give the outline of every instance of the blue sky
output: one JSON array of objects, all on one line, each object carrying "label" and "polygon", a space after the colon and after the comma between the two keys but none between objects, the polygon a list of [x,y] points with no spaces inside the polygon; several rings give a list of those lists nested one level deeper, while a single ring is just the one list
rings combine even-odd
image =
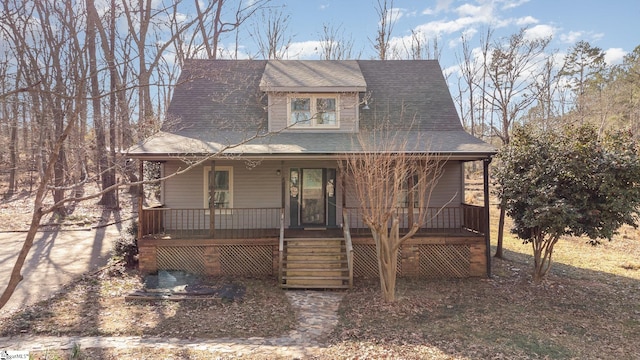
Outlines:
[{"label": "blue sky", "polygon": [[[494,39],[511,35],[527,25],[531,36],[554,36],[549,50],[558,50],[562,56],[577,40],[584,40],[606,52],[607,63],[619,63],[624,55],[640,44],[640,0],[431,0],[394,0],[394,14],[398,18],[392,34],[395,42],[399,42],[413,31],[423,33],[428,40],[437,36],[441,50],[441,66],[445,69],[454,67],[457,63],[456,56],[461,53],[460,38],[463,33],[469,37],[472,47],[478,46],[480,36],[490,25],[494,30]],[[344,37],[353,39],[355,53],[361,53],[360,58],[366,59],[376,57],[371,41],[376,35],[378,19],[375,0],[274,0],[272,5],[283,5],[283,13],[291,15],[288,29],[292,42],[288,59],[315,59],[319,57],[315,50],[324,24],[330,24],[343,30]]]}]

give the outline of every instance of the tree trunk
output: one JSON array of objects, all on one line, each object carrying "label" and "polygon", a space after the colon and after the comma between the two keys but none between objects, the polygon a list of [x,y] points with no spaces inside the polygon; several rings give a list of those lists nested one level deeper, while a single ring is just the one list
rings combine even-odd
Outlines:
[{"label": "tree trunk", "polygon": [[376,246],[377,255],[382,296],[385,302],[395,302],[395,290],[397,275],[397,264],[398,248],[392,244],[397,244],[399,237],[399,222],[395,218],[390,229],[383,227],[381,232],[377,232],[372,230],[372,232]]},{"label": "tree trunk", "polygon": [[13,106],[14,110],[10,118],[10,134],[9,153],[10,163],[9,184],[8,182],[9,188],[6,194],[5,193],[5,198],[10,198],[14,194],[16,190],[17,180],[17,171],[18,157],[17,153],[18,147],[18,136],[17,132],[18,124],[18,110],[17,112],[18,107],[17,103]]},{"label": "tree trunk", "polygon": [[34,241],[41,219],[46,212],[55,211],[57,208],[50,208],[47,210],[43,210],[43,202],[51,176],[54,175],[54,169],[59,160],[57,156],[62,153],[61,149],[70,132],[73,127],[73,121],[70,121],[55,142],[51,156],[41,177],[39,182],[34,201],[34,208],[31,222],[27,235],[17,259],[12,270],[8,284],[4,291],[0,297],[0,310],[4,307],[13,294],[17,286],[23,279],[21,272],[23,266]]},{"label": "tree trunk", "polygon": [[[32,246],[43,214],[40,206],[34,210],[29,230],[28,231],[27,236],[12,270],[8,285],[0,297],[0,310],[4,307],[13,294],[17,286],[22,280],[21,270],[25,262],[27,256]],[[35,201],[36,205],[41,201],[37,196]]]}]

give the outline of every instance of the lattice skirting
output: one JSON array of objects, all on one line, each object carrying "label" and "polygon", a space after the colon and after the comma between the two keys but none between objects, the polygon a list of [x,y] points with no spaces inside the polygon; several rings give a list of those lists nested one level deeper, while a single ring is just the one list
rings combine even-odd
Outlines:
[{"label": "lattice skirting", "polygon": [[221,273],[224,275],[251,275],[264,276],[273,274],[273,255],[271,246],[249,246],[227,245],[225,246],[220,246],[220,261]]},{"label": "lattice skirting", "polygon": [[419,245],[419,256],[420,276],[425,277],[466,277],[470,276],[470,263],[471,253],[469,245],[450,245],[430,244],[428,245]]},{"label": "lattice skirting", "polygon": [[221,246],[157,246],[157,269],[162,270],[179,270],[197,274],[241,275],[260,276],[268,276],[273,275],[273,256],[272,245],[257,245],[253,246],[239,245],[223,245]]},{"label": "lattice skirting", "polygon": [[[354,277],[371,278],[376,278],[379,276],[376,249],[374,244],[353,244],[354,252]],[[397,275],[402,276],[402,259],[401,255],[402,249],[400,249],[398,253],[397,270]]]},{"label": "lattice skirting", "polygon": [[161,270],[179,270],[197,274],[206,274],[205,257],[205,246],[189,246],[187,247],[157,247],[157,267]]}]

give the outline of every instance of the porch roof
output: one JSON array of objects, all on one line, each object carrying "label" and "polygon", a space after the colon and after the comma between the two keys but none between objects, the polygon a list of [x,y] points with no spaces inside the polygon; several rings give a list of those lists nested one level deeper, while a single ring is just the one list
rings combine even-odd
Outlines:
[{"label": "porch roof", "polygon": [[419,131],[399,130],[394,133],[393,141],[389,141],[375,149],[375,144],[381,142],[380,134],[324,133],[320,136],[313,133],[296,133],[286,132],[269,134],[265,133],[226,131],[214,131],[210,133],[194,132],[184,132],[180,134],[160,132],[142,143],[129,149],[129,156],[137,158],[159,158],[169,156],[199,156],[217,153],[228,155],[285,157],[290,156],[310,156],[328,155],[339,156],[351,153],[359,153],[376,149],[383,152],[429,153],[469,160],[482,159],[494,154],[497,150],[492,146],[463,131]]}]

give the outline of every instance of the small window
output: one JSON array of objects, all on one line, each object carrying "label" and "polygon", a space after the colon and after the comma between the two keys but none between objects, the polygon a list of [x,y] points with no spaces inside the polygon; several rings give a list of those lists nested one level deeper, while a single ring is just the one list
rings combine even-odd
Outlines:
[{"label": "small window", "polygon": [[290,107],[289,116],[289,124],[295,127],[316,127],[333,128],[339,125],[338,96],[320,96],[310,95],[308,96],[298,96],[289,98]]},{"label": "small window", "polygon": [[317,121],[318,125],[336,125],[336,98],[318,98],[316,102],[317,117]]},{"label": "small window", "polygon": [[204,207],[209,209],[212,200],[209,188],[210,181],[213,181],[214,189],[215,189],[213,197],[213,207],[217,209],[233,208],[233,168],[228,166],[215,167],[215,173],[212,179],[210,176],[211,167],[208,166],[204,168],[204,194],[206,194],[204,201]]},{"label": "small window", "polygon": [[310,108],[311,98],[291,98],[291,124],[306,126],[311,125],[311,112]]}]

